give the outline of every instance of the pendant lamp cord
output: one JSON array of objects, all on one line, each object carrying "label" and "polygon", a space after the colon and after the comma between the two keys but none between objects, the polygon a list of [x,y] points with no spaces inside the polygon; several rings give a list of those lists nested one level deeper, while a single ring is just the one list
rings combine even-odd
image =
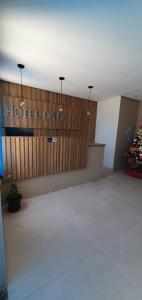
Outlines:
[{"label": "pendant lamp cord", "polygon": [[62,106],[62,79],[61,81],[61,97],[60,102],[60,106]]},{"label": "pendant lamp cord", "polygon": [[90,101],[91,92],[91,88],[89,88],[89,99]]},{"label": "pendant lamp cord", "polygon": [[23,92],[22,79],[22,69],[20,69],[21,81],[21,102],[23,99]]},{"label": "pendant lamp cord", "polygon": [[89,100],[90,102],[91,92],[91,88],[89,88],[89,95],[88,108],[88,113],[89,111],[89,105],[90,107],[89,103],[90,104]]}]

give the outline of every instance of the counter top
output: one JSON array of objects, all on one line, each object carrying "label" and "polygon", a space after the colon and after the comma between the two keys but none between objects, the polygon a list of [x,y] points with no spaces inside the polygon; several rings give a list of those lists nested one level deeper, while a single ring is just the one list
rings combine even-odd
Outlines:
[{"label": "counter top", "polygon": [[106,144],[95,143],[93,144],[89,144],[88,147],[104,147],[105,145]]}]

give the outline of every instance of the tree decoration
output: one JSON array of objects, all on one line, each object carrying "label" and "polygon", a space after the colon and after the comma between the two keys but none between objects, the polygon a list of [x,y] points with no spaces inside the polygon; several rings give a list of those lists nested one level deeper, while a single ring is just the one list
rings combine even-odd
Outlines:
[{"label": "tree decoration", "polygon": [[127,157],[128,161],[128,162],[130,169],[134,169],[142,173],[142,123],[139,128],[138,132],[132,143],[129,147],[127,152],[125,156]]}]

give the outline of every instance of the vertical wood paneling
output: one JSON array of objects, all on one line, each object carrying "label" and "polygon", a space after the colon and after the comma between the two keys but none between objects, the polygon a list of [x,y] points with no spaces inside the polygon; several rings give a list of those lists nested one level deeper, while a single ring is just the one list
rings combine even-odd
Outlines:
[{"label": "vertical wood paneling", "polygon": [[33,177],[37,176],[37,150],[36,143],[36,139],[34,136],[33,141]]},{"label": "vertical wood paneling", "polygon": [[53,174],[53,171],[54,167],[53,169],[54,162],[53,149],[53,143],[50,143],[50,174]]},{"label": "vertical wood paneling", "polygon": [[[4,171],[5,175],[11,174],[13,179],[20,179],[29,178],[35,176],[41,176],[49,174],[54,174],[60,172],[64,172],[85,167],[87,160],[87,144],[94,142],[96,119],[96,102],[86,100],[71,96],[63,95],[62,104],[64,108],[64,112],[70,112],[75,114],[76,118],[73,122],[62,122],[57,120],[51,121],[36,119],[21,118],[13,117],[15,118],[6,117],[6,102],[11,107],[18,107],[21,99],[21,94],[20,85],[12,83],[1,82],[1,91],[4,113],[4,121],[7,126],[12,127],[34,128],[34,137],[3,137],[3,149]],[[60,94],[46,91],[30,87],[23,86],[23,92],[25,100],[25,104],[27,108],[38,109],[41,113],[42,110],[57,113],[59,109],[60,98]],[[57,143],[47,143],[47,136],[57,136]],[[88,108],[91,113],[89,117],[86,114]]]},{"label": "vertical wood paneling", "polygon": [[56,149],[56,168],[58,174],[60,170],[60,149],[59,138],[57,138]]},{"label": "vertical wood paneling", "polygon": [[[29,178],[29,139],[28,138],[24,138],[25,144],[24,142],[25,149],[24,147],[25,159],[25,178]],[[16,139],[15,137],[14,139]]]},{"label": "vertical wood paneling", "polygon": [[[17,137],[16,140],[16,148],[15,146],[16,152],[16,164],[17,178],[18,180],[21,179],[21,169],[20,171],[21,167],[20,154],[20,146],[19,139],[21,138]],[[11,138],[6,138],[6,140],[10,139]]]},{"label": "vertical wood paneling", "polygon": [[8,174],[11,174],[11,138],[7,139],[6,140],[6,146],[7,156],[6,154],[7,158],[7,170]]},{"label": "vertical wood paneling", "polygon": [[39,176],[45,176],[51,174],[55,174],[61,172],[65,172],[86,167],[87,159],[87,139],[83,137],[58,137],[57,142],[53,143],[49,143],[46,137],[2,137],[3,151],[3,157],[4,175],[6,176],[11,175],[12,179],[17,180]]},{"label": "vertical wood paneling", "polygon": [[50,156],[50,144],[52,144],[47,142],[46,146],[47,148],[47,174],[50,174],[50,168],[51,170],[50,165],[51,161]]},{"label": "vertical wood paneling", "polygon": [[[63,95],[62,104],[64,108],[64,112],[71,112],[75,114],[76,118],[73,122],[50,121],[39,119],[32,119],[20,117],[7,117],[5,109],[7,103],[11,107],[19,107],[21,99],[21,89],[19,84],[12,83],[3,81],[0,81],[1,88],[0,93],[2,96],[3,101],[4,119],[4,127],[13,127],[34,128],[35,132],[35,136],[45,135],[66,136],[84,136],[88,138],[89,143],[93,143],[95,136],[96,117],[97,107],[97,101],[90,101],[83,99],[66,95]],[[27,86],[23,86],[23,94],[26,108],[38,109],[40,112],[43,108],[46,111],[54,112],[58,113],[60,100],[60,94],[39,89]],[[88,109],[90,110],[91,114],[89,117],[85,116]]]},{"label": "vertical wood paneling", "polygon": [[25,146],[25,139],[20,137],[19,139],[20,147],[20,158],[21,172],[21,179],[24,179],[25,177],[25,150],[24,152]]},{"label": "vertical wood paneling", "polygon": [[40,139],[38,138],[36,138],[36,151],[37,165],[37,175],[35,176],[39,176],[39,172],[40,172],[39,168],[40,164],[40,156],[39,158],[40,151],[39,147]]},{"label": "vertical wood paneling", "polygon": [[43,154],[44,168],[43,175],[46,176],[47,172],[47,138],[45,137],[43,138],[44,148]]},{"label": "vertical wood paneling", "polygon": [[44,174],[44,158],[43,160],[44,155],[44,151],[43,144],[44,138],[42,137],[40,137],[40,176],[43,176]]},{"label": "vertical wood paneling", "polygon": [[11,164],[12,162],[11,171],[11,175],[14,180],[17,178],[16,163],[16,141],[14,137],[11,137]]},{"label": "vertical wood paneling", "polygon": [[33,177],[33,138],[28,138],[29,140],[29,176],[30,178]]},{"label": "vertical wood paneling", "polygon": [[4,177],[8,176],[8,171],[7,166],[8,168],[7,159],[7,151],[6,144],[6,140],[4,137],[2,140],[2,148],[3,162],[3,171]]}]

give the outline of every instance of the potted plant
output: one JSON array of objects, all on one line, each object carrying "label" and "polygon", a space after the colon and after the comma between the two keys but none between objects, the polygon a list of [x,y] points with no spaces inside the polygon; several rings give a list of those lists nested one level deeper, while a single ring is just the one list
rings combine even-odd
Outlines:
[{"label": "potted plant", "polygon": [[11,183],[11,186],[9,194],[7,198],[8,207],[8,211],[11,212],[15,212],[19,210],[21,206],[21,202],[22,196],[18,191],[17,186],[14,182],[12,185]]}]

